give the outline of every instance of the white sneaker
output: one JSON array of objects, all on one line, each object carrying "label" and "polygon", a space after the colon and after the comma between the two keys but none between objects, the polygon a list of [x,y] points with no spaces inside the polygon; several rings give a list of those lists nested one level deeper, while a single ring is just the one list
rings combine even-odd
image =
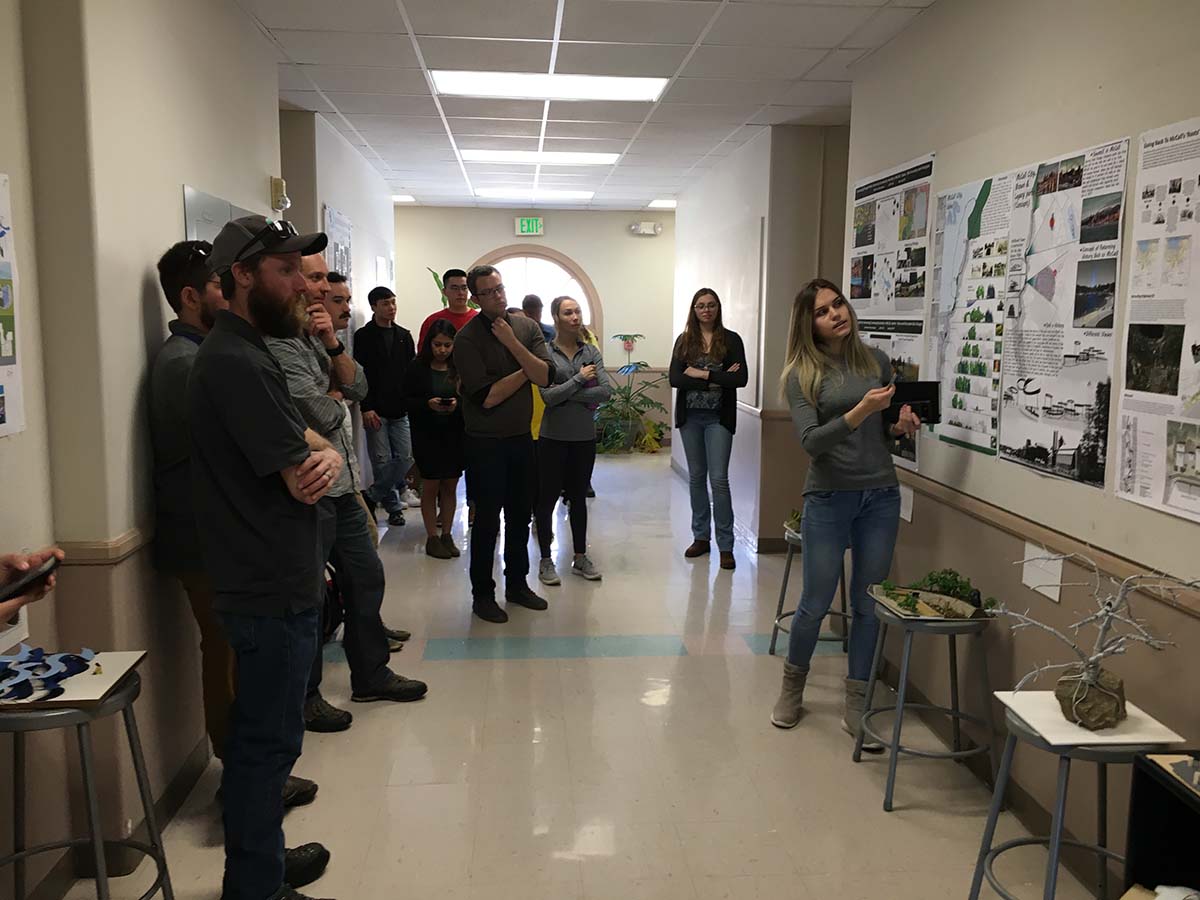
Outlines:
[{"label": "white sneaker", "polygon": [[601,574],[587,555],[583,555],[575,559],[572,566],[572,572],[576,575],[592,581],[598,581],[602,579]]},{"label": "white sneaker", "polygon": [[400,499],[408,508],[416,508],[420,507],[421,503],[420,497],[410,488],[406,488],[401,494]]},{"label": "white sneaker", "polygon": [[544,584],[550,586],[556,586],[562,584],[557,572],[553,560],[549,559],[541,559],[539,566],[539,581]]}]

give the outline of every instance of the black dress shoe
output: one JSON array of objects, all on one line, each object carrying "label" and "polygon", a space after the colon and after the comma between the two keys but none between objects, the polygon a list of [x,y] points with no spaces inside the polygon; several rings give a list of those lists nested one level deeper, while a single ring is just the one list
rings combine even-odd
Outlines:
[{"label": "black dress shoe", "polygon": [[384,631],[387,637],[390,639],[402,642],[408,641],[411,637],[411,632],[401,629],[390,628],[385,626]]},{"label": "black dress shoe", "polygon": [[330,852],[322,845],[316,842],[285,850],[284,871],[284,882],[291,888],[303,887],[319,879],[323,874],[330,860]]},{"label": "black dress shoe", "polygon": [[496,602],[494,598],[481,599],[477,597],[473,603],[473,613],[478,617],[488,622],[500,624],[505,623],[509,620],[508,614]]},{"label": "black dress shoe", "polygon": [[506,603],[514,603],[532,610],[542,611],[548,608],[548,602],[536,594],[525,584],[521,584],[506,589]]},{"label": "black dress shoe", "polygon": [[286,781],[283,792],[283,803],[285,809],[307,805],[313,802],[318,792],[318,786],[316,782],[296,776],[289,776]]},{"label": "black dress shoe", "polygon": [[373,521],[376,519],[377,508],[377,504],[370,496],[367,490],[363,490],[360,492]]},{"label": "black dress shoe", "polygon": [[382,700],[386,700],[398,702],[410,702],[422,699],[426,694],[428,689],[426,683],[413,679],[409,679],[389,671],[386,678],[382,680],[378,686],[362,692],[354,692],[351,697],[352,702],[368,702]]},{"label": "black dress shoe", "polygon": [[285,884],[282,893],[278,895],[279,900],[316,900],[306,895],[305,895]]},{"label": "black dress shoe", "polygon": [[336,708],[327,702],[318,692],[317,694],[305,701],[304,712],[305,727],[307,731],[318,733],[332,733],[348,730],[353,720],[352,714],[347,711]]}]

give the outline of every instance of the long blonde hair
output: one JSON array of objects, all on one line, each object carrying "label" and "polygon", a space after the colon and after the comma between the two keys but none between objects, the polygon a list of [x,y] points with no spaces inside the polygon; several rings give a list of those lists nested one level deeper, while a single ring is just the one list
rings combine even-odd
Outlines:
[{"label": "long blonde hair", "polygon": [[838,362],[815,337],[814,322],[814,310],[816,297],[821,290],[831,290],[844,300],[850,317],[850,332],[843,342],[841,358],[851,372],[866,376],[878,376],[882,374],[878,360],[859,336],[857,315],[836,284],[825,279],[816,278],[810,281],[801,289],[794,300],[789,329],[788,344],[781,380],[781,394],[785,394],[787,381],[794,374],[798,381],[801,391],[810,404],[816,405],[821,381],[828,371],[839,372]]}]

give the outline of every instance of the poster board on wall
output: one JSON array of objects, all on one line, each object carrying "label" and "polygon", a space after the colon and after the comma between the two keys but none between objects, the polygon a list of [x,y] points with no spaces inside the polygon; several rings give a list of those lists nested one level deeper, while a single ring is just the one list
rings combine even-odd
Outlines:
[{"label": "poster board on wall", "polygon": [[212,242],[221,229],[228,221],[253,214],[252,211],[239,207],[217,196],[201,191],[190,186],[184,185],[185,240],[202,240]]},{"label": "poster board on wall", "polygon": [[323,208],[324,230],[328,238],[328,244],[326,252],[326,262],[330,271],[336,271],[346,276],[352,285],[356,282],[352,271],[353,261],[351,246],[352,224],[349,218],[326,203]]},{"label": "poster board on wall", "polygon": [[19,321],[20,297],[16,259],[16,234],[12,214],[9,176],[0,173],[0,439],[22,432],[26,428],[22,375],[23,360],[21,355],[19,337]]}]

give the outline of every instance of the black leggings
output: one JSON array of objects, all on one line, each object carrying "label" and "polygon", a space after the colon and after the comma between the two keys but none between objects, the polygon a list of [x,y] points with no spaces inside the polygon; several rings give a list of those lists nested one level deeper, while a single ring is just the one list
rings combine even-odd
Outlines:
[{"label": "black leggings", "polygon": [[537,532],[542,558],[551,557],[552,514],[560,495],[565,493],[568,503],[574,553],[585,554],[587,547],[587,517],[586,494],[595,463],[596,441],[560,441],[543,437],[538,442],[538,490],[536,506]]}]

